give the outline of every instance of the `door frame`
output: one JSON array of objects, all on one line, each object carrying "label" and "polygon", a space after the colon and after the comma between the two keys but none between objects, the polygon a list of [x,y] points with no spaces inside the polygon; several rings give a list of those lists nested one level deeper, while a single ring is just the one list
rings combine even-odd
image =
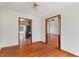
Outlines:
[{"label": "door frame", "polygon": [[[20,46],[20,19],[30,20],[31,22],[31,34],[32,32],[32,19],[22,18],[24,17],[19,17],[18,20],[18,46]],[[32,43],[32,34],[31,36],[31,45]]]},{"label": "door frame", "polygon": [[[59,33],[58,38],[59,40],[58,41],[59,45],[58,48],[61,49],[61,15],[55,15],[57,16],[50,17],[45,20],[45,31],[46,41],[46,45],[48,42],[48,38],[47,36],[48,32],[47,34],[47,29],[48,25],[47,27],[47,22],[52,18],[58,17],[59,27]],[[50,26],[50,25],[49,24],[49,26]]]}]

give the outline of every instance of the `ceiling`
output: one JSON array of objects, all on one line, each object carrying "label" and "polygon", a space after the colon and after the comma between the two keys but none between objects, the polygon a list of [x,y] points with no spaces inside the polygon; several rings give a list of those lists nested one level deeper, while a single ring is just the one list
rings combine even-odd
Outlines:
[{"label": "ceiling", "polygon": [[18,11],[27,12],[28,10],[28,9],[32,8],[32,4],[34,3],[26,2],[0,2],[0,8],[5,9],[13,10]]},{"label": "ceiling", "polygon": [[38,6],[35,8],[33,8],[33,3],[35,2],[0,2],[0,9],[5,9],[12,10],[20,12],[27,13],[28,12],[29,13],[33,12],[31,13],[36,13],[40,15],[41,13],[41,15],[45,15],[51,12],[55,12],[60,10],[65,7],[72,4],[71,2],[36,2]]}]

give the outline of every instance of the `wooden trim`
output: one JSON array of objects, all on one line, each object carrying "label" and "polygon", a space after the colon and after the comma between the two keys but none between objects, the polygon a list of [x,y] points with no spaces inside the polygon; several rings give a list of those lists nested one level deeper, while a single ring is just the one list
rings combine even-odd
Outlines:
[{"label": "wooden trim", "polygon": [[[49,21],[49,19],[53,18],[58,17],[59,25],[59,33],[60,31],[59,36],[59,42],[58,40],[59,44],[59,49],[61,49],[61,15],[57,15],[46,19],[45,24],[45,30],[46,40],[46,45],[48,42],[47,38],[48,40],[47,33],[47,21]],[[50,26],[50,25],[49,24],[49,26]]]},{"label": "wooden trim", "polygon": [[59,49],[61,49],[61,15],[58,16],[59,20],[58,18],[59,24]]},{"label": "wooden trim", "polygon": [[[18,23],[19,21],[18,26],[18,46],[20,46],[20,19],[23,19],[31,21],[31,24],[32,22],[32,20],[30,19],[25,18],[21,17],[19,17],[19,19]],[[32,32],[32,24],[31,25],[31,34]],[[32,36],[31,38],[31,45],[32,43]]]},{"label": "wooden trim", "polygon": [[2,49],[3,48],[0,48],[0,52]]},{"label": "wooden trim", "polygon": [[30,20],[32,19],[22,18],[24,17],[19,17],[19,19],[23,19]]},{"label": "wooden trim", "polygon": [[30,20],[31,22],[31,45],[32,43],[32,20]]},{"label": "wooden trim", "polygon": [[46,18],[47,20],[53,18],[61,16],[62,15],[57,15],[52,17]]},{"label": "wooden trim", "polygon": [[45,25],[45,29],[46,41],[46,45],[48,42],[47,37],[48,39],[47,34],[47,20],[46,18]]}]

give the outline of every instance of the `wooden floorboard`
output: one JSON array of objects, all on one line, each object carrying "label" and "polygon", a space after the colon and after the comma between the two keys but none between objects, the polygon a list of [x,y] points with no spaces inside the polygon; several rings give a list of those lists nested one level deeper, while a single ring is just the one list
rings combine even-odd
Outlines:
[{"label": "wooden floorboard", "polygon": [[51,38],[53,37],[50,38],[52,39],[48,39],[48,44],[47,45],[41,42],[37,42],[32,44],[26,45],[20,46],[22,47],[15,46],[11,47],[3,48],[2,49],[0,52],[0,56],[3,57],[76,57],[76,56],[70,53],[66,52],[62,50],[59,50],[58,47],[58,38],[56,37]]}]

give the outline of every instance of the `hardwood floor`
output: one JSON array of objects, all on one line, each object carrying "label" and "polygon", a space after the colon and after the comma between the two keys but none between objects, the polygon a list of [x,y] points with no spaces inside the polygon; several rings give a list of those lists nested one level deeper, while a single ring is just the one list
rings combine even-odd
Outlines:
[{"label": "hardwood floor", "polygon": [[74,55],[69,53],[62,50],[59,50],[58,47],[58,41],[57,37],[53,37],[52,39],[52,36],[50,40],[48,40],[48,44],[47,45],[41,42],[37,42],[32,44],[26,45],[24,45],[21,47],[16,46],[12,47],[2,48],[2,51],[1,49],[0,54],[1,58],[2,56],[9,57],[77,57]]}]

